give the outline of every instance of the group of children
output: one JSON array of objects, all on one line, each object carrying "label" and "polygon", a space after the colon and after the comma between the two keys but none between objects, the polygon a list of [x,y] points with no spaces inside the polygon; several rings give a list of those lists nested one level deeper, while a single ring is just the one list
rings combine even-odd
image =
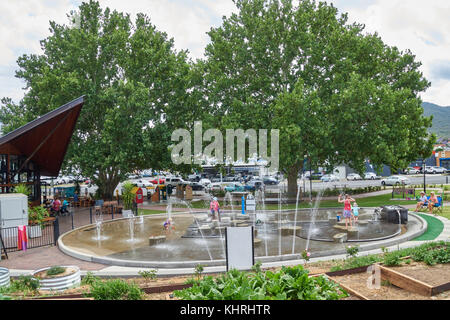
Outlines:
[{"label": "group of children", "polygon": [[[347,230],[349,224],[352,228],[352,220],[355,224],[358,223],[359,209],[358,205],[357,205],[356,201],[347,194],[346,194],[343,199],[342,195],[339,195],[338,200],[339,203],[344,203],[343,217],[345,218],[346,228]],[[353,201],[353,206],[352,204]]]}]

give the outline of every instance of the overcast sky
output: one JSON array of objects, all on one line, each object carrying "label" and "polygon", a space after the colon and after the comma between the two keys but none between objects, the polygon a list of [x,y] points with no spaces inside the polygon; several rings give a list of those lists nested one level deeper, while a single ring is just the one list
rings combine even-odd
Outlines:
[{"label": "overcast sky", "polygon": [[[348,12],[350,20],[365,24],[367,32],[378,32],[384,42],[401,50],[410,49],[423,64],[421,70],[432,85],[422,96],[423,101],[450,107],[450,0],[336,0],[331,2],[342,12]],[[82,0],[0,0],[0,97],[10,97],[17,103],[23,96],[23,83],[14,77],[17,67],[16,60],[21,54],[41,53],[39,41],[49,36],[49,19],[61,24],[67,23],[66,13],[77,8]],[[223,14],[227,16],[236,10],[232,0],[100,0],[101,5],[133,14],[140,12],[147,13],[159,30],[164,31],[175,40],[176,49],[188,49],[192,58],[200,58],[209,39],[206,33],[212,27],[220,26]]]}]

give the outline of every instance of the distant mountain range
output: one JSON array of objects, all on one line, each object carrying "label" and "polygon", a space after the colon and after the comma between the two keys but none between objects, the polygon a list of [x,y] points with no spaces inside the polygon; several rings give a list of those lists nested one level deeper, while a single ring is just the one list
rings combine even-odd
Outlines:
[{"label": "distant mountain range", "polygon": [[450,138],[450,106],[444,107],[431,103],[424,102],[422,105],[424,109],[424,115],[427,116],[433,115],[433,125],[429,132],[435,133],[439,137]]}]

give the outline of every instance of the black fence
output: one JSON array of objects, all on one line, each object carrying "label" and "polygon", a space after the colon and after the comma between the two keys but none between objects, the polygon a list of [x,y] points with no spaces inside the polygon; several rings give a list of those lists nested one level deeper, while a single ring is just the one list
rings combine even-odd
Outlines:
[{"label": "black fence", "polygon": [[[45,222],[42,226],[38,225],[34,226],[26,226],[27,235],[27,239],[26,250],[30,249],[42,247],[52,245],[56,245],[57,240],[59,236],[59,223],[57,218],[56,220],[52,221]],[[1,237],[0,242],[0,252],[13,252],[18,251],[24,248],[20,249],[21,244],[19,244],[19,232],[17,227],[13,227],[9,228],[1,228],[0,233]]]}]

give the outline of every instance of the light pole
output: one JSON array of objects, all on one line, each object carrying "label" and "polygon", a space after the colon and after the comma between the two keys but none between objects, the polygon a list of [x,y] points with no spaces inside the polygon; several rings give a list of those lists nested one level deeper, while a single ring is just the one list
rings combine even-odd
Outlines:
[{"label": "light pole", "polygon": [[426,195],[426,172],[425,168],[426,170],[426,165],[424,159],[422,161],[423,172],[424,184],[424,191]]}]

